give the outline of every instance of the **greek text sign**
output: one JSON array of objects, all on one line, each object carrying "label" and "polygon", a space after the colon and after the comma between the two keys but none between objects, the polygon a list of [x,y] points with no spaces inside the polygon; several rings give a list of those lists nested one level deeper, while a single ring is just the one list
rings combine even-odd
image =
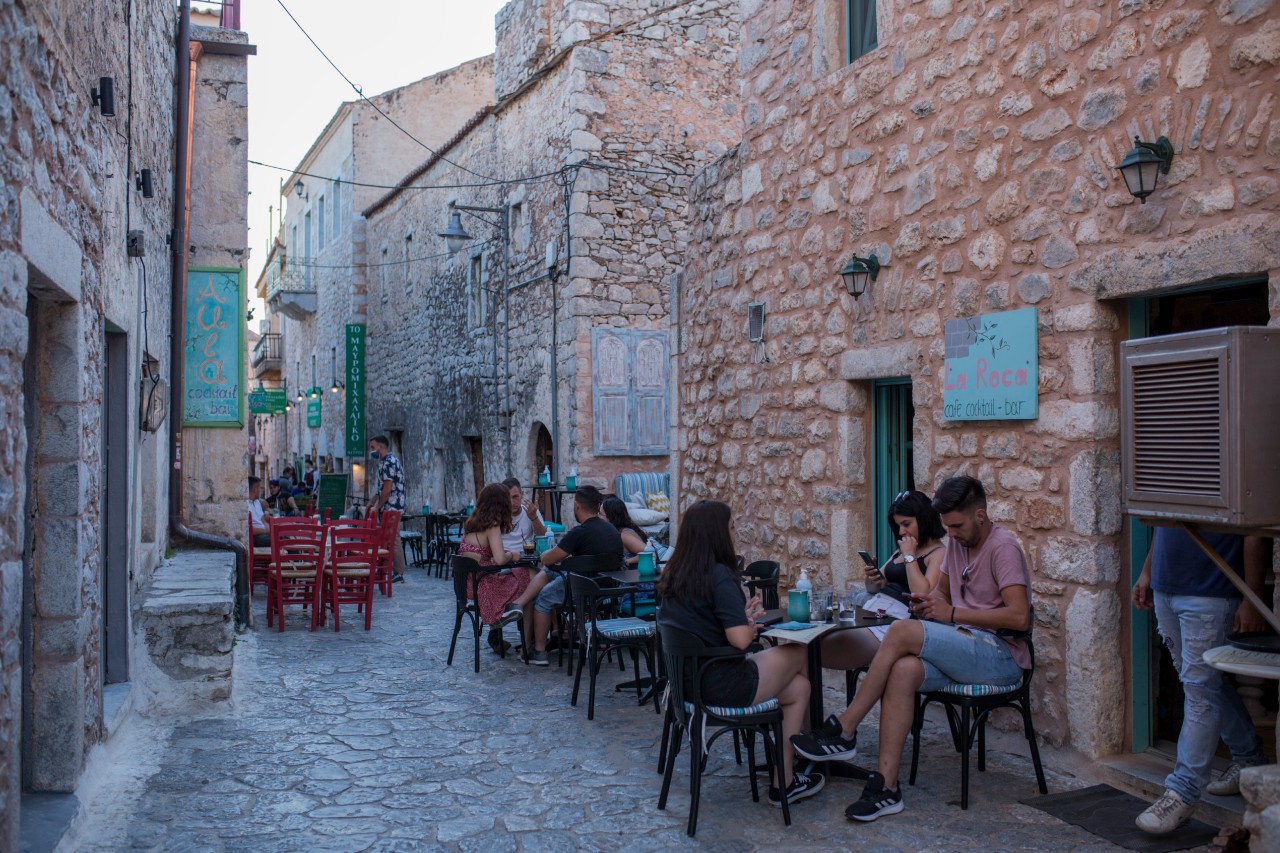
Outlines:
[{"label": "greek text sign", "polygon": [[322,394],[313,393],[307,400],[307,426],[310,428],[319,428],[322,424]]},{"label": "greek text sign", "polygon": [[242,427],[244,423],[244,373],[245,369],[244,296],[242,270],[232,268],[190,268],[187,275],[185,335],[185,366],[183,380],[183,425],[197,427]]},{"label": "greek text sign", "polygon": [[283,414],[285,410],[285,390],[281,388],[264,388],[249,391],[247,396],[250,414]]},{"label": "greek text sign", "polygon": [[347,458],[359,458],[364,456],[366,451],[365,426],[366,415],[365,404],[365,324],[347,324],[345,332],[345,364],[346,378],[345,395],[346,411],[344,432]]},{"label": "greek text sign", "polygon": [[1027,308],[949,321],[945,325],[944,421],[976,420],[1035,419],[1038,414],[1038,349],[1036,308]]}]

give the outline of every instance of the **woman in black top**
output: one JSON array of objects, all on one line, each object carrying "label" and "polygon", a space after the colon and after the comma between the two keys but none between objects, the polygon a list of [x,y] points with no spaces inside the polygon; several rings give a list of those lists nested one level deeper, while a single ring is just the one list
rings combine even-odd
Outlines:
[{"label": "woman in black top", "polygon": [[[683,515],[675,548],[656,587],[661,603],[657,622],[690,632],[710,647],[732,646],[744,650],[754,642],[759,629],[754,619],[764,612],[757,594],[746,600],[741,580],[730,568],[735,562],[735,550],[730,531],[731,509],[723,502],[704,500],[694,503]],[[804,725],[810,693],[804,646],[797,644],[785,644],[736,659],[711,665],[701,681],[701,697],[711,705],[746,706],[776,698],[783,712],[784,778],[789,803],[816,794],[825,782],[820,774],[793,773],[793,754],[789,739]],[[780,806],[781,796],[775,779],[769,794],[770,802]]]},{"label": "woman in black top", "polygon": [[649,537],[631,518],[625,502],[614,497],[603,500],[602,510],[604,517],[617,528],[622,539],[624,548],[624,561],[629,565],[635,565],[638,560],[638,555],[647,546]]},{"label": "woman in black top", "polygon": [[[927,496],[918,490],[899,493],[890,507],[889,521],[897,536],[899,548],[879,569],[873,566],[865,568],[865,583],[868,593],[887,591],[896,598],[908,592],[925,596],[938,585],[944,548],[945,528]],[[868,665],[878,651],[885,628],[872,628],[833,632],[822,639],[822,657],[825,667],[850,670]]]}]

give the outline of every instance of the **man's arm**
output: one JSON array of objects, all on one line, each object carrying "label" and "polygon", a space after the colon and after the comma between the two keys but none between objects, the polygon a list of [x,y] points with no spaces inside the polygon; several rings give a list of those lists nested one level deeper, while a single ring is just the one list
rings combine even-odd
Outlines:
[{"label": "man's arm", "polygon": [[375,512],[385,505],[391,496],[392,488],[392,481],[389,479],[384,479],[379,493],[370,507],[370,512]]},{"label": "man's arm", "polygon": [[[1268,566],[1266,565],[1267,543],[1262,537],[1246,536],[1243,541],[1244,580],[1248,587],[1262,598]],[[1237,632],[1259,632],[1267,630],[1267,624],[1261,615],[1247,600],[1243,600],[1237,609],[1233,623],[1233,629]]]},{"label": "man's arm", "polygon": [[549,566],[557,564],[567,558],[571,555],[560,547],[556,546],[542,553],[540,560],[544,566]]},{"label": "man's arm", "polygon": [[1150,586],[1150,579],[1152,560],[1152,551],[1149,550],[1139,577],[1132,588],[1132,602],[1135,608],[1142,610],[1147,610],[1153,608],[1153,596]]}]

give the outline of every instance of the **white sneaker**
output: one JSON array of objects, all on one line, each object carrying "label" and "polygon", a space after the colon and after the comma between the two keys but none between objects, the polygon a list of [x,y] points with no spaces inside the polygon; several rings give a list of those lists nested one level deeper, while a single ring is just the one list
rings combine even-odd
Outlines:
[{"label": "white sneaker", "polygon": [[1243,766],[1238,763],[1232,763],[1219,779],[1208,784],[1205,789],[1207,793],[1219,796],[1235,795],[1240,793],[1240,774]]},{"label": "white sneaker", "polygon": [[1194,804],[1188,804],[1172,791],[1166,790],[1154,803],[1139,815],[1135,822],[1138,828],[1152,835],[1162,835],[1172,832],[1186,822],[1191,816],[1194,810]]}]

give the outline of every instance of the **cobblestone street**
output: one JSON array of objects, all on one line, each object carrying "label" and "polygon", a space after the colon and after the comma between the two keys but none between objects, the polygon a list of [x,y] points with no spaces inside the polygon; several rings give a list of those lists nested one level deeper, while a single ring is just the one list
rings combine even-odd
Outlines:
[{"label": "cobblestone street", "polygon": [[[1034,777],[1025,755],[992,748],[988,773],[975,775],[971,809],[959,810],[959,763],[937,724],[929,726],[919,786],[906,789],[905,813],[860,826],[844,819],[843,808],[861,792],[860,782],[833,780],[821,795],[794,806],[792,828],[766,802],[752,803],[744,768],[734,764],[728,739],[717,742],[704,782],[697,840],[686,839],[688,765],[682,752],[667,812],[655,808],[661,780],[655,769],[661,725],[651,706],[637,707],[633,694],[613,692],[618,669],[605,669],[594,722],[586,721],[585,696],[577,709],[568,705],[572,681],[554,666],[542,670],[498,658],[484,645],[479,675],[473,672],[466,625],[453,668],[445,666],[453,612],[451,583],[412,568],[392,599],[377,598],[372,632],[360,630],[351,609],[339,634],[328,628],[310,634],[301,612],[290,613],[285,634],[266,630],[262,595],[254,597],[258,628],[238,640],[234,708],[219,717],[172,722],[134,718],[95,761],[86,778],[82,813],[60,850],[184,851],[641,850],[699,847],[737,851],[789,847],[819,850],[1014,850],[1078,851],[1119,849],[1016,801],[1034,794]],[[1051,792],[1085,784],[1048,769]],[[868,762],[874,759],[874,726],[862,730]],[[828,709],[840,701],[829,689]]]}]

